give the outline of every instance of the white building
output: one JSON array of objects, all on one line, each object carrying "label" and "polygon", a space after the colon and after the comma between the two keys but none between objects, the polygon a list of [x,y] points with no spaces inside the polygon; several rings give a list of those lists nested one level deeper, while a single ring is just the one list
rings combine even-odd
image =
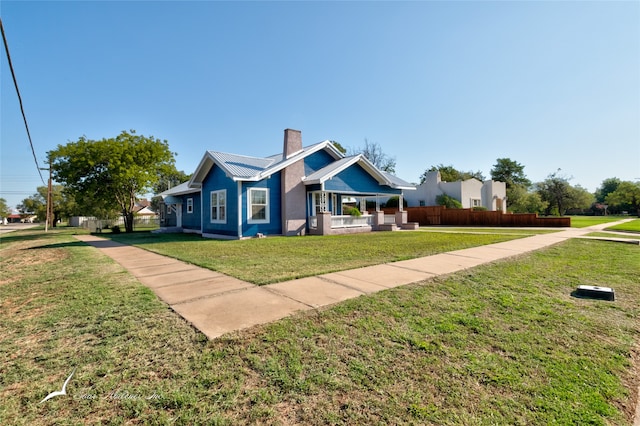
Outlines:
[{"label": "white building", "polygon": [[434,206],[439,204],[435,201],[437,196],[445,194],[458,200],[462,204],[463,208],[484,207],[490,211],[507,211],[506,184],[502,182],[489,180],[482,182],[474,178],[463,181],[449,182],[445,182],[441,180],[441,175],[438,170],[427,173],[424,183],[416,187],[416,191],[409,191],[403,195],[409,207],[426,206]]}]

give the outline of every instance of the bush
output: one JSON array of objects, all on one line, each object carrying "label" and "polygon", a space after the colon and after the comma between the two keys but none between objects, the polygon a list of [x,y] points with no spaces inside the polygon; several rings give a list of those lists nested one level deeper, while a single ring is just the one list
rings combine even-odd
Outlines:
[{"label": "bush", "polygon": [[361,217],[361,213],[357,208],[353,207],[344,206],[343,209],[343,214],[345,215],[349,215],[357,217]]},{"label": "bush", "polygon": [[487,211],[488,209],[486,207],[482,206],[477,206],[472,208],[473,211]]},{"label": "bush", "polygon": [[117,225],[116,225],[112,227],[111,230],[112,233],[117,234],[121,233],[120,227]]},{"label": "bush", "polygon": [[443,194],[436,197],[436,202],[440,205],[447,207],[445,208],[456,209],[460,209],[462,208],[462,204],[457,200],[455,198],[451,197],[446,194]]},{"label": "bush", "polygon": [[[399,198],[398,196],[394,196],[389,198],[384,206],[386,208],[398,208],[399,204]],[[408,207],[406,199],[403,198],[403,205],[404,207]]]}]

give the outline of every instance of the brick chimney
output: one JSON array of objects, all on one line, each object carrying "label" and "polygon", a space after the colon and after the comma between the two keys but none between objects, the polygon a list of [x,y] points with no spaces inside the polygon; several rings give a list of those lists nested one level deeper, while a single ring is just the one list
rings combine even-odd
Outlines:
[{"label": "brick chimney", "polygon": [[302,144],[301,131],[297,130],[289,129],[284,129],[284,140],[283,155],[284,159],[288,159],[290,157],[294,154],[302,150]]},{"label": "brick chimney", "polygon": [[[283,169],[281,174],[282,232],[283,235],[304,235],[306,232],[306,189],[302,180],[304,176],[304,160],[301,159]],[[301,131],[290,129],[285,129],[284,134],[284,139],[283,156],[285,160],[302,151],[302,144]]]}]

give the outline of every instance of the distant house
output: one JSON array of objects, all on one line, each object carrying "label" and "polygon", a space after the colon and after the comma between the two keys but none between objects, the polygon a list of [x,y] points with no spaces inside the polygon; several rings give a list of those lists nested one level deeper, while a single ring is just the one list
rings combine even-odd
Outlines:
[{"label": "distant house", "polygon": [[[378,200],[394,196],[403,197],[405,191],[414,190],[414,186],[392,175],[378,169],[362,155],[345,157],[329,140],[306,147],[302,146],[301,131],[285,129],[283,152],[267,157],[256,157],[212,151],[207,151],[189,181],[161,193],[160,224],[162,229],[199,233],[206,237],[221,238],[240,238],[264,235],[284,235],[327,234],[370,231],[384,228],[384,214],[380,211]],[[354,206],[354,199],[364,213],[360,216],[343,215],[343,206]],[[366,200],[376,200],[376,214],[366,214]],[[406,214],[400,214],[395,222],[399,225],[406,223]]]},{"label": "distant house", "polygon": [[136,202],[133,210],[136,222],[150,223],[158,218],[158,214],[153,210],[151,208],[151,204],[149,200],[143,198]]},{"label": "distant house", "polygon": [[489,180],[482,182],[474,178],[463,181],[449,182],[445,182],[441,180],[441,175],[438,170],[427,173],[425,181],[417,187],[415,192],[409,193],[405,196],[408,207],[427,206],[433,206],[438,205],[436,198],[440,195],[445,194],[456,199],[462,204],[463,208],[483,207],[491,211],[507,212],[506,184],[502,182]]},{"label": "distant house", "polygon": [[9,215],[6,218],[7,223],[33,223],[37,221],[37,215],[28,213],[23,214],[17,213],[13,213]]}]

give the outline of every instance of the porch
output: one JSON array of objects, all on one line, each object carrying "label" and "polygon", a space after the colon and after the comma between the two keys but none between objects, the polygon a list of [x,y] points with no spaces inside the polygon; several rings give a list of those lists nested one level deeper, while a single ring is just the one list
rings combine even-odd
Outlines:
[{"label": "porch", "polygon": [[313,216],[308,217],[309,234],[314,235],[334,235],[369,232],[376,231],[393,231],[401,229],[417,229],[418,224],[410,223],[407,222],[407,212],[403,211],[398,211],[393,214],[386,214],[382,211],[374,211],[360,216],[344,215],[334,215],[330,212],[320,212]]}]

